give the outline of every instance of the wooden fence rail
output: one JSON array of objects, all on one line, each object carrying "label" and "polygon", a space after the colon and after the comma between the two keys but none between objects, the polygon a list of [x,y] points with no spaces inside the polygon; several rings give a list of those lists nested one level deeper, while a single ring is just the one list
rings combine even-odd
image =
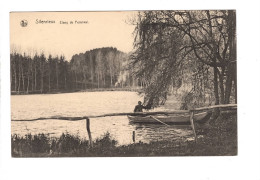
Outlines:
[{"label": "wooden fence rail", "polygon": [[63,120],[74,121],[83,120],[87,118],[96,118],[110,116],[116,116],[135,115],[151,115],[164,114],[162,115],[178,114],[189,113],[193,111],[193,112],[207,110],[212,110],[216,108],[237,108],[237,104],[226,104],[222,105],[216,105],[208,107],[197,108],[189,110],[183,110],[165,111],[147,112],[139,112],[131,113],[133,112],[127,113],[111,113],[99,115],[93,115],[77,117],[58,116],[43,117],[30,119],[13,119],[10,121],[31,121],[46,120],[50,119]]},{"label": "wooden fence rail", "polygon": [[13,119],[10,121],[32,121],[43,120],[52,119],[63,120],[74,121],[83,120],[87,118],[95,118],[111,116],[117,116],[134,115],[152,115],[161,114],[165,115],[174,114],[179,114],[188,113],[191,111],[187,110],[177,110],[175,111],[170,111],[166,112],[162,111],[152,112],[146,112],[124,113],[111,113],[99,115],[93,115],[77,117],[58,116],[43,117],[31,119]]},{"label": "wooden fence rail", "polygon": [[222,105],[217,105],[206,107],[204,107],[192,109],[189,111],[197,111],[208,110],[212,110],[216,108],[235,108],[236,109],[237,108],[237,104],[220,104]]}]

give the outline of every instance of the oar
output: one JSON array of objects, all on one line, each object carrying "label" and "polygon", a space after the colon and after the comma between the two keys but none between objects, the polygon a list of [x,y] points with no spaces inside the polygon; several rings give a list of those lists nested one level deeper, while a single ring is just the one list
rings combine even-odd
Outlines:
[{"label": "oar", "polygon": [[150,116],[150,117],[163,124],[167,126],[169,126],[169,125],[163,122],[156,118],[152,116]]}]

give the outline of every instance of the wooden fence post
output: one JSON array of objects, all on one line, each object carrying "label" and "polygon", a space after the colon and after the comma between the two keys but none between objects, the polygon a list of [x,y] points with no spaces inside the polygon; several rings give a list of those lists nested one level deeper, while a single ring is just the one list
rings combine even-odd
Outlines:
[{"label": "wooden fence post", "polygon": [[88,117],[86,119],[86,127],[88,134],[89,140],[89,144],[91,148],[93,144],[92,142],[92,138],[90,128],[90,121]]},{"label": "wooden fence post", "polygon": [[196,143],[197,139],[194,123],[194,111],[191,111],[190,114],[190,120],[192,129],[194,134],[195,140]]},{"label": "wooden fence post", "polygon": [[135,131],[133,131],[133,135],[132,136],[134,144],[135,142]]}]

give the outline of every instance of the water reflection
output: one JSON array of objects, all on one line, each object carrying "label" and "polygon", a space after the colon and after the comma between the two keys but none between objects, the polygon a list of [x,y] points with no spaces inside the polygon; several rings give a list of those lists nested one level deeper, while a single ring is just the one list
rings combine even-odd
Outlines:
[{"label": "water reflection", "polygon": [[177,139],[190,137],[192,134],[192,130],[191,132],[190,126],[180,125],[173,125],[167,126],[160,124],[133,124],[131,125],[135,126],[136,136],[136,141],[148,142],[152,141],[171,140],[175,140]]}]

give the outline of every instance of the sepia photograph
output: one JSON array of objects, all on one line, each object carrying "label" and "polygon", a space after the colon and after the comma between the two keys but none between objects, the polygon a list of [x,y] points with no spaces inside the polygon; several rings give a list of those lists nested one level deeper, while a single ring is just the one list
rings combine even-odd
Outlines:
[{"label": "sepia photograph", "polygon": [[256,0],[246,1],[223,0],[215,1],[194,0],[179,1],[157,0],[143,1],[136,0],[126,1],[112,0],[108,1],[70,0],[61,1],[3,0],[0,4],[0,20],[1,24],[0,43],[0,179],[42,180],[51,179],[86,179],[165,180],[169,179],[188,180],[202,180],[259,179],[260,155],[259,127],[260,73],[259,43],[260,37],[260,2]]},{"label": "sepia photograph", "polygon": [[236,156],[238,147],[237,134],[237,65],[236,10],[228,9],[221,10],[169,10],[129,11],[73,12],[10,12],[10,77],[11,111],[11,151],[12,157],[120,157],[175,156]]}]

